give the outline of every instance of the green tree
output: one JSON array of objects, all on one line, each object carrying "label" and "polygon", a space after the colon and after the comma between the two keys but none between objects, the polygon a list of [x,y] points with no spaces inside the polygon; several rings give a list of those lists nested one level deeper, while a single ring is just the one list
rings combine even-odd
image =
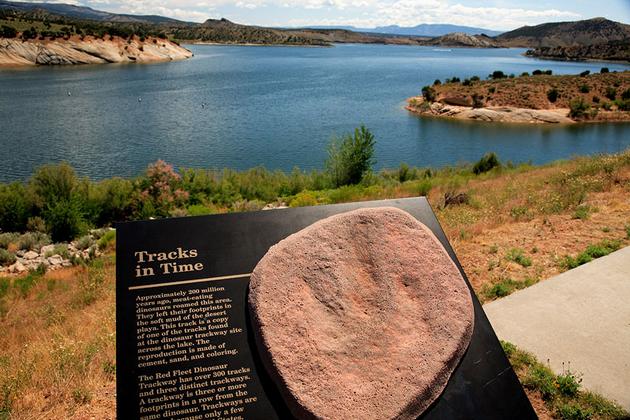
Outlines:
[{"label": "green tree", "polygon": [[335,187],[359,183],[375,163],[374,152],[375,141],[374,136],[363,124],[360,128],[356,128],[353,135],[348,134],[339,139],[334,137],[328,148],[328,158],[326,162],[326,168]]},{"label": "green tree", "polygon": [[429,102],[434,102],[436,98],[436,92],[432,87],[428,86],[424,86],[422,89],[422,94],[425,100]]}]

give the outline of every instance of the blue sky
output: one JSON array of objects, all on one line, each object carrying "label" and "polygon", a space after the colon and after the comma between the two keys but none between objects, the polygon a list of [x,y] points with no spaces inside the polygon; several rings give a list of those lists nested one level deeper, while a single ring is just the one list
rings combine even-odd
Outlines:
[{"label": "blue sky", "polygon": [[239,23],[273,26],[340,25],[367,27],[389,25],[414,26],[421,23],[448,23],[502,30],[508,30],[524,25],[532,25],[546,22],[576,20],[601,16],[630,24],[630,0],[565,0],[561,1],[499,0],[472,1],[456,0],[126,0],[51,0],[60,3],[70,3],[118,13],[155,14],[186,20],[201,22],[208,18],[224,17]]}]

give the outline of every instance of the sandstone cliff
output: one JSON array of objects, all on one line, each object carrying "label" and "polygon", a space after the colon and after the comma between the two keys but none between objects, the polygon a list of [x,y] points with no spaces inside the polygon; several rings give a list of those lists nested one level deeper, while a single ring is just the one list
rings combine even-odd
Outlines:
[{"label": "sandstone cliff", "polygon": [[191,58],[192,52],[168,40],[156,38],[147,38],[143,40],[137,37],[128,40],[123,38],[107,36],[103,38],[73,36],[66,39],[61,38],[53,39],[33,39],[29,40],[0,38],[0,65],[8,66],[17,65],[51,65],[144,62],[167,61]]}]

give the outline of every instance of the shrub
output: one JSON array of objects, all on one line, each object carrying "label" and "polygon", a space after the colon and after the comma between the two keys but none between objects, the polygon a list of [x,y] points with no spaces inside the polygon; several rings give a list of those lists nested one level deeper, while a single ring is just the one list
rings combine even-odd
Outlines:
[{"label": "shrub", "polygon": [[196,216],[209,215],[217,213],[216,207],[215,209],[214,206],[209,206],[201,204],[194,204],[196,205],[189,206],[186,208],[188,215],[192,216]]},{"label": "shrub", "polygon": [[592,101],[597,104],[598,103],[600,103],[600,98],[597,96],[593,96]]},{"label": "shrub", "polygon": [[617,100],[616,103],[617,106],[620,111],[630,111],[630,100],[622,100],[624,101]]},{"label": "shrub", "polygon": [[615,100],[617,93],[615,88],[610,86],[608,87],[607,87],[605,92],[605,96],[612,101],[613,100]]},{"label": "shrub", "polygon": [[477,75],[473,76],[470,79],[471,82],[475,82],[480,80],[479,76],[475,76]]},{"label": "shrub", "polygon": [[529,73],[527,72],[523,72],[522,74],[521,72],[521,77],[528,77],[529,75]]},{"label": "shrub", "polygon": [[5,249],[1,248],[0,249],[0,266],[9,265],[13,264],[16,260],[16,258],[15,254]]},{"label": "shrub", "polygon": [[0,230],[5,231],[24,231],[30,214],[32,210],[32,204],[26,189],[23,184],[15,182],[7,185],[0,183]]},{"label": "shrub", "polygon": [[87,230],[87,225],[83,217],[83,213],[77,200],[72,198],[71,200],[61,200],[56,203],[51,205],[45,210],[44,215],[49,231],[54,242],[63,242],[72,240]]},{"label": "shrub", "polygon": [[543,73],[546,75],[551,75],[553,74],[552,70],[545,70]]},{"label": "shrub", "polygon": [[547,97],[550,102],[554,103],[558,99],[559,93],[557,89],[555,88],[551,88],[547,93]]},{"label": "shrub", "polygon": [[159,160],[154,163],[149,165],[146,172],[145,177],[141,178],[138,184],[138,188],[140,192],[135,198],[136,213],[141,217],[145,218],[148,216],[168,217],[172,209],[182,207],[189,198],[189,193],[180,188],[181,184],[181,177],[173,168],[173,167],[162,160]]},{"label": "shrub", "polygon": [[102,235],[99,239],[97,243],[99,250],[103,250],[109,247],[116,239],[116,231],[114,230],[109,230]]},{"label": "shrub", "polygon": [[399,168],[398,171],[398,182],[403,183],[411,179],[411,175],[409,166],[405,163],[401,163]]},{"label": "shrub", "polygon": [[589,93],[590,91],[590,89],[588,85],[584,84],[582,84],[579,89],[581,93]]},{"label": "shrub", "polygon": [[527,267],[531,266],[532,262],[530,258],[524,255],[524,250],[517,248],[510,249],[506,255],[506,259],[509,261],[515,262],[523,267]]},{"label": "shrub", "polygon": [[481,95],[477,93],[476,93],[472,95],[472,102],[473,100],[472,107],[475,108],[482,108],[484,105],[484,100],[483,102],[484,97]]},{"label": "shrub", "polygon": [[610,102],[603,102],[601,106],[603,109],[608,111],[611,110],[612,106]]},{"label": "shrub", "polygon": [[0,28],[0,38],[16,38],[17,36],[17,30],[14,28],[9,26],[3,25]]},{"label": "shrub", "polygon": [[434,86],[441,85],[441,81],[438,79],[436,79],[433,84]]},{"label": "shrub", "polygon": [[569,106],[570,108],[569,117],[576,119],[583,118],[587,118],[589,115],[588,111],[590,110],[590,105],[581,98],[577,98],[570,101]]},{"label": "shrub", "polygon": [[568,256],[565,257],[561,264],[566,269],[572,269],[596,259],[607,255],[619,249],[622,244],[618,241],[605,240],[597,244],[588,246],[586,250],[574,257]]},{"label": "shrub", "polygon": [[328,158],[326,162],[326,167],[329,174],[334,185],[337,186],[356,184],[360,182],[364,176],[372,167],[375,162],[374,157],[374,152],[375,140],[373,134],[363,125],[355,130],[353,135],[348,134],[340,139],[333,139],[329,145]]},{"label": "shrub", "polygon": [[44,256],[47,258],[52,256],[55,255],[59,255],[63,257],[64,259],[68,259],[71,257],[68,249],[68,245],[64,243],[59,243],[61,244],[55,244],[52,250],[47,251]]},{"label": "shrub", "polygon": [[469,79],[464,79],[464,81],[462,83],[463,86],[471,86],[472,84],[471,80]]},{"label": "shrub", "polygon": [[590,70],[586,70],[580,73],[581,78],[582,77],[588,76],[590,74]]},{"label": "shrub", "polygon": [[45,222],[42,218],[38,216],[33,216],[35,217],[30,217],[27,222],[27,231],[33,232],[37,232],[46,233],[47,229],[46,228]]},{"label": "shrub", "polygon": [[624,100],[630,100],[630,88],[629,88],[625,90],[624,90],[621,95],[621,99]]},{"label": "shrub", "polygon": [[472,170],[474,174],[478,175],[489,171],[496,167],[498,167],[501,165],[497,155],[493,152],[485,154],[473,167]]},{"label": "shrub", "polygon": [[131,215],[133,211],[133,183],[129,180],[118,178],[111,178],[92,185],[88,188],[88,197],[85,206],[88,219],[97,226],[105,226],[113,222],[127,220]]},{"label": "shrub", "polygon": [[87,249],[92,246],[94,242],[93,238],[89,235],[85,235],[81,237],[76,241],[75,245],[78,250],[83,250]]},{"label": "shrub", "polygon": [[313,194],[312,192],[304,191],[296,195],[295,197],[289,204],[290,207],[295,207],[314,206],[318,204],[317,198]]},{"label": "shrub", "polygon": [[574,397],[577,395],[580,388],[582,379],[578,377],[573,373],[569,371],[565,373],[557,376],[556,380],[560,394],[566,397]]},{"label": "shrub", "polygon": [[537,69],[533,71],[532,74],[535,75],[541,75],[544,73],[541,70]]},{"label": "shrub", "polygon": [[432,184],[430,180],[426,179],[421,181],[418,185],[417,191],[419,196],[424,196],[424,197],[428,196],[429,193],[432,187]]},{"label": "shrub", "polygon": [[74,171],[66,162],[58,165],[45,165],[36,170],[30,181],[30,185],[35,194],[35,198],[39,207],[44,208],[55,203],[60,200],[70,200],[79,185]]},{"label": "shrub", "polygon": [[10,243],[17,243],[18,240],[20,236],[18,233],[13,233],[9,232],[7,233],[1,233],[0,236],[0,248],[7,249],[8,249]]},{"label": "shrub", "polygon": [[460,78],[458,77],[453,77],[450,79],[450,83],[460,83]]},{"label": "shrub", "polygon": [[434,102],[436,98],[436,93],[434,89],[429,86],[424,86],[422,89],[422,95],[425,100],[429,102]]},{"label": "shrub", "polygon": [[600,71],[600,73],[609,73],[609,68],[605,67],[602,67]]},{"label": "shrub", "polygon": [[573,217],[575,219],[585,220],[589,218],[590,216],[591,210],[590,206],[586,205],[581,205],[577,207],[576,208]]},{"label": "shrub", "polygon": [[498,79],[507,78],[507,76],[503,71],[495,70],[489,77],[495,80]]},{"label": "shrub", "polygon": [[588,420],[592,418],[594,414],[592,410],[583,408],[576,404],[572,403],[565,403],[560,405],[558,409],[558,414],[561,419],[566,420]]},{"label": "shrub", "polygon": [[493,86],[492,86],[488,88],[488,93],[491,94],[495,93],[496,92],[496,88]]},{"label": "shrub", "polygon": [[557,394],[557,390],[553,372],[548,368],[543,365],[537,364],[530,368],[527,375],[522,382],[524,386],[531,389],[537,389],[540,393],[542,398],[546,401],[553,400]]},{"label": "shrub", "polygon": [[28,232],[19,237],[18,244],[19,249],[24,250],[30,250],[39,251],[42,246],[50,244],[50,237],[44,233],[36,232]]}]

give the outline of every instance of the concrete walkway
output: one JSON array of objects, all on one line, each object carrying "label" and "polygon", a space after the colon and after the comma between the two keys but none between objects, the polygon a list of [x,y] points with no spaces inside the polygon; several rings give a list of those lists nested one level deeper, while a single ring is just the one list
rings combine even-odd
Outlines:
[{"label": "concrete walkway", "polygon": [[583,374],[583,387],[601,394],[630,410],[630,246],[623,249],[498,300],[484,305],[484,309],[499,338],[510,342],[536,355],[541,362],[549,362],[551,368],[557,373],[561,373],[570,366],[570,371]]}]

